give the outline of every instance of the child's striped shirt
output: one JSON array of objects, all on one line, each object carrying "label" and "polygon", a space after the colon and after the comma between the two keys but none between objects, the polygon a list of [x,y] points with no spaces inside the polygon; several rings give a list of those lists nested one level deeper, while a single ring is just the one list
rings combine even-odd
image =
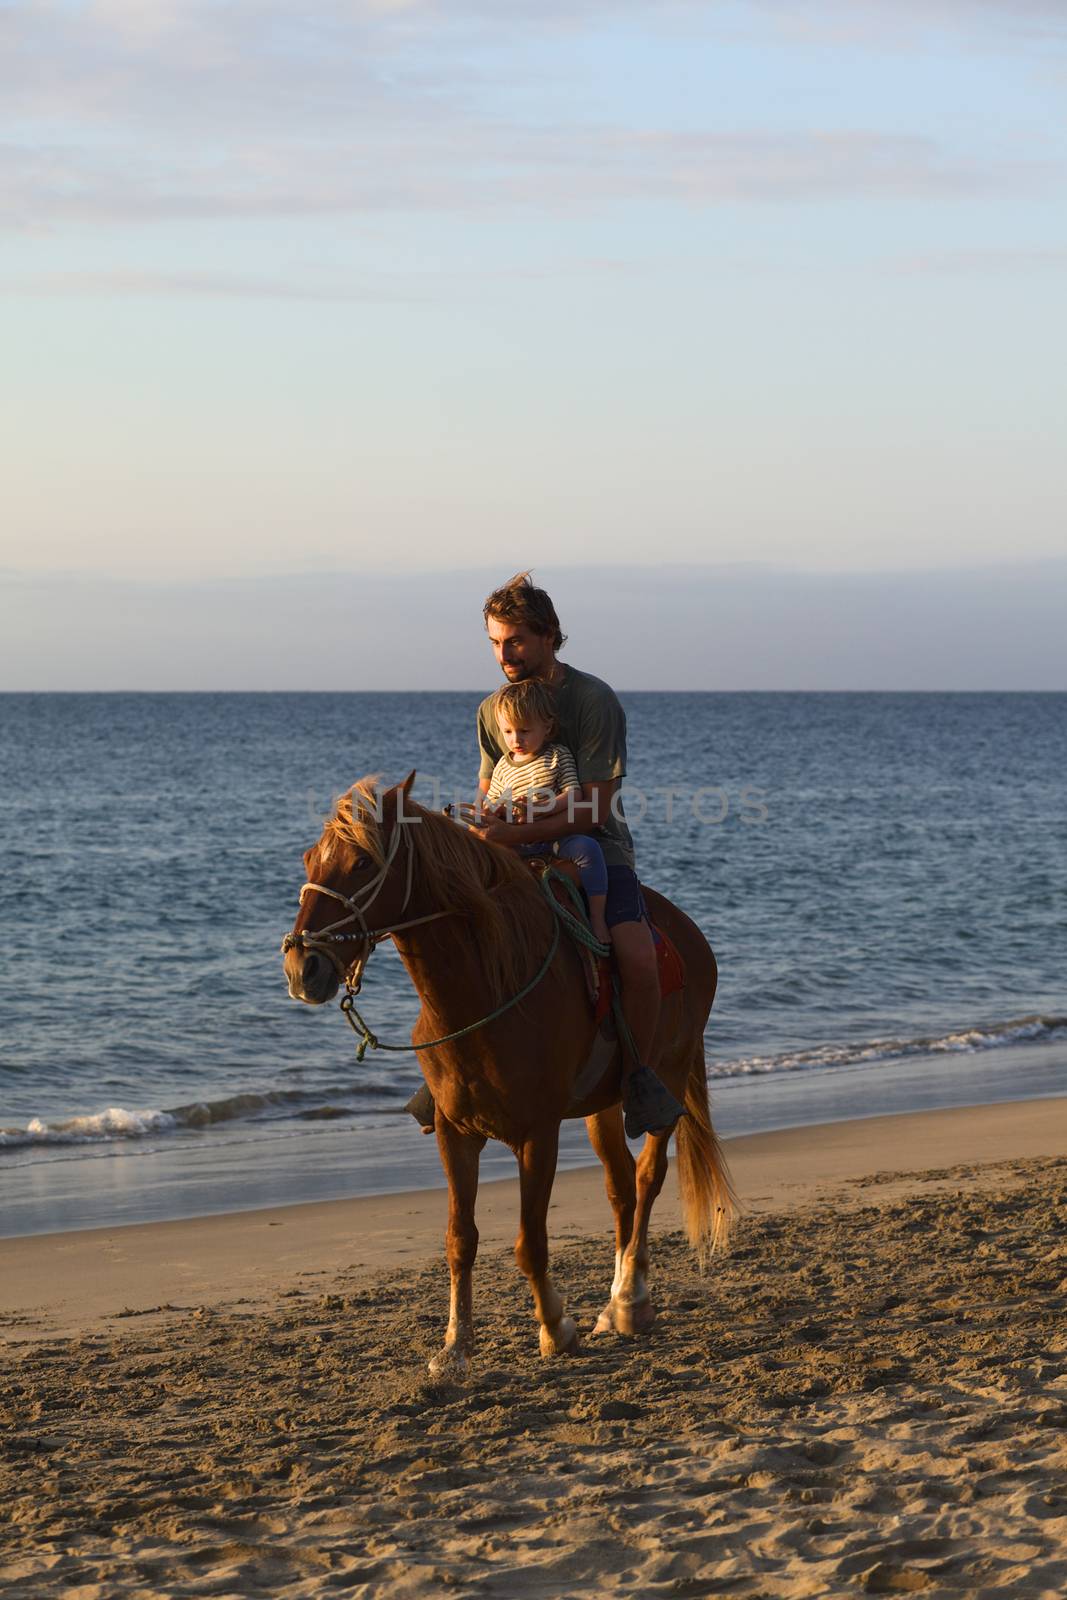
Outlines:
[{"label": "child's striped shirt", "polygon": [[522,763],[515,763],[507,752],[499,759],[494,767],[485,800],[486,805],[496,805],[508,794],[512,801],[531,795],[536,803],[538,796],[559,795],[571,788],[580,787],[575,760],[569,747],[551,742],[533,759]]}]

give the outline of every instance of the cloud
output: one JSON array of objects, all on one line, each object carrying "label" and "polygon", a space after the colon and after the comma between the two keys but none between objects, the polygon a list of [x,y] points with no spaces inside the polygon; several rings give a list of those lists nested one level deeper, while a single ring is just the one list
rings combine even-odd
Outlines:
[{"label": "cloud", "polygon": [[60,271],[39,271],[31,275],[0,276],[0,295],[52,298],[80,297],[233,299],[241,301],[284,300],[317,304],[433,304],[445,296],[452,299],[479,298],[487,285],[516,283],[531,284],[593,276],[600,285],[607,279],[699,271],[705,277],[739,271],[747,275],[776,269],[778,259],[772,254],[695,256],[668,254],[642,261],[599,255],[586,256],[555,253],[538,260],[496,266],[480,262],[451,270],[441,266],[396,268],[376,273],[363,271],[348,278],[338,278],[335,268],[295,263],[288,278],[260,278],[242,274],[121,269]]},{"label": "cloud", "polygon": [[68,223],[136,223],[188,218],[284,217],[411,210],[484,210],[505,205],[564,211],[628,200],[683,202],[694,206],[832,198],[972,194],[1032,180],[1039,169],[1019,162],[997,168],[951,157],[932,140],[860,129],[786,135],[746,132],[682,133],[657,129],[496,127],[491,137],[479,127],[453,125],[431,138],[396,137],[380,128],[359,140],[270,142],[176,155],[156,147],[116,158],[110,150],[57,145],[29,150],[10,143],[0,147],[0,223],[27,231]]},{"label": "cloud", "polygon": [[40,273],[30,277],[0,278],[0,292],[45,297],[79,295],[129,297],[192,297],[305,301],[311,303],[349,302],[354,303],[414,303],[431,297],[416,291],[417,280],[412,276],[407,279],[408,288],[399,286],[394,275],[384,275],[376,282],[363,277],[353,282],[315,282],[313,276],[288,279],[260,279],[232,274],[109,270]]},{"label": "cloud", "polygon": [[875,44],[881,47],[910,48],[919,38],[936,33],[955,32],[957,45],[967,52],[988,50],[993,42],[1011,36],[1021,39],[1067,38],[1067,27],[1062,0],[821,0],[816,4],[798,6],[791,0],[754,0],[755,8],[777,23],[782,32],[797,43],[827,41],[852,45]]},{"label": "cloud", "polygon": [[[361,125],[370,116],[389,116],[392,107],[407,117],[420,97],[442,98],[466,76],[455,59],[443,71],[395,21],[368,6],[316,0],[305,10],[255,0],[167,5],[110,0],[105,4],[70,4],[55,0],[25,0],[0,10],[0,100],[8,123],[27,118],[48,125],[76,124],[103,133],[125,125],[133,135],[150,127],[206,137],[260,130],[294,122],[306,131]],[[434,106],[428,98],[422,111],[432,118]]]},{"label": "cloud", "polygon": [[373,116],[433,122],[508,80],[527,82],[533,70],[521,51],[530,36],[602,31],[620,24],[643,28],[649,36],[686,29],[710,40],[758,39],[769,23],[799,44],[846,32],[911,35],[918,29],[959,25],[960,44],[976,43],[975,24],[987,21],[999,28],[1043,24],[1067,36],[1062,0],[822,0],[800,7],[791,0],[754,0],[741,11],[696,0],[310,0],[299,8],[290,0],[46,0],[10,0],[0,8],[0,102],[9,121],[20,118],[103,126],[126,122],[204,133],[267,128],[295,120],[305,130],[360,126]]},{"label": "cloud", "polygon": [[997,275],[1025,272],[1063,272],[1067,265],[1067,249],[981,249],[975,248],[924,254],[904,258],[896,263],[896,271],[907,274],[924,274],[928,273]]},{"label": "cloud", "polygon": [[[454,0],[312,0],[304,10],[278,0],[232,0],[226,4],[171,0],[19,0],[0,8],[0,227],[37,231],[65,225],[442,210],[478,211],[507,205],[565,210],[629,200],[665,199],[694,205],[871,196],[949,196],[1027,182],[1041,170],[1016,159],[981,167],[926,138],[871,128],[809,128],[786,134],[753,128],[668,130],[635,113],[633,125],[532,124],[509,111],[511,87],[529,81],[520,43],[525,32],[639,18],[650,30],[669,22],[715,32],[725,13],[698,3],[608,0]],[[939,13],[996,13],[995,0],[938,0]],[[804,26],[821,26],[843,12],[837,0],[803,10]],[[886,15],[883,0],[844,7],[852,15]],[[751,10],[795,20],[797,9],[764,2]],[[901,0],[904,11],[926,14],[915,0]]]}]

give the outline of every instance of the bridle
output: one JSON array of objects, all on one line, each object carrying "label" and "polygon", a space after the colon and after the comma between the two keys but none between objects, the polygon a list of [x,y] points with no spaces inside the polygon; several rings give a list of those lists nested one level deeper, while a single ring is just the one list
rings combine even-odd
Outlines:
[{"label": "bridle", "polygon": [[[281,950],[301,949],[326,955],[347,990],[339,1003],[342,1013],[358,1037],[357,1058],[361,1063],[368,1047],[396,1052],[425,1051],[461,1039],[500,1017],[524,1000],[543,980],[555,960],[563,927],[575,941],[604,956],[610,951],[593,937],[583,912],[580,892],[572,881],[547,867],[540,882],[553,916],[552,936],[547,953],[537,972],[521,989],[487,1014],[438,1038],[408,1045],[391,1044],[377,1038],[356,1008],[355,998],[359,993],[366,964],[378,943],[402,930],[461,913],[448,908],[374,929],[368,925],[367,914],[384,885],[401,845],[403,818],[398,816],[381,868],[358,897],[346,895],[326,885],[306,882],[299,893],[301,902],[308,891],[324,894],[347,908],[347,915],[319,930],[286,933]],[[346,966],[334,951],[337,945],[355,939],[365,946],[356,959]],[[409,839],[405,892],[400,911],[407,909],[412,889],[415,848]],[[555,878],[564,884],[578,912],[570,911],[553,897],[551,883]],[[634,1052],[635,1048],[616,996],[613,1006],[620,1035]],[[339,932],[350,923],[359,923],[358,931]]]},{"label": "bridle", "polygon": [[[379,942],[402,930],[455,914],[445,910],[391,924],[387,927],[371,928],[367,920],[367,914],[383,888],[400,848],[405,819],[398,816],[383,862],[377,873],[358,896],[348,896],[326,885],[306,881],[300,891],[300,904],[309,891],[325,895],[347,907],[347,915],[321,929],[286,933],[280,949],[284,953],[296,949],[322,954],[331,962],[350,996],[359,992],[366,964]],[[414,866],[414,848],[407,840],[407,865],[405,891],[400,911],[406,910],[411,896]],[[335,948],[339,945],[352,940],[361,941],[367,946],[352,962],[344,963]],[[338,932],[351,923],[359,923],[358,931]]]}]

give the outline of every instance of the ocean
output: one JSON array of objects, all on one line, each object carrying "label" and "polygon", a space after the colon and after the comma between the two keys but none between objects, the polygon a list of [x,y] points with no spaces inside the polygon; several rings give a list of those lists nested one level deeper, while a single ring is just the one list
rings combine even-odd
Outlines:
[{"label": "ocean", "polygon": [[[419,1077],[414,1056],[369,1055],[361,1066],[335,1004],[315,1011],[288,1000],[278,945],[294,919],[305,851],[337,793],[370,771],[394,781],[417,768],[416,798],[428,804],[472,795],[477,781],[474,693],[0,695],[0,899],[5,947],[0,1009],[0,1233],[7,1236],[191,1215],[441,1183],[435,1148],[401,1110]],[[714,1120],[725,1135],[898,1111],[1067,1093],[1067,694],[630,693],[627,804],[642,879],[676,900],[702,926],[720,961],[720,990],[706,1037]],[[383,1039],[405,1041],[419,1008],[399,960],[387,945],[373,960],[360,1006]],[[562,1164],[591,1160],[581,1123],[566,1125]],[[514,1171],[509,1151],[487,1147],[486,1177]]]}]

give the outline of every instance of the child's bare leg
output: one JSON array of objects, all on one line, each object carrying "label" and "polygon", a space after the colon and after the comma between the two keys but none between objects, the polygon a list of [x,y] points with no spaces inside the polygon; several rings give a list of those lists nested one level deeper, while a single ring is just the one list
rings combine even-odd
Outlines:
[{"label": "child's bare leg", "polygon": [[605,911],[607,894],[590,894],[588,898],[591,928],[594,935],[601,943],[610,945],[610,932],[607,925]]}]

